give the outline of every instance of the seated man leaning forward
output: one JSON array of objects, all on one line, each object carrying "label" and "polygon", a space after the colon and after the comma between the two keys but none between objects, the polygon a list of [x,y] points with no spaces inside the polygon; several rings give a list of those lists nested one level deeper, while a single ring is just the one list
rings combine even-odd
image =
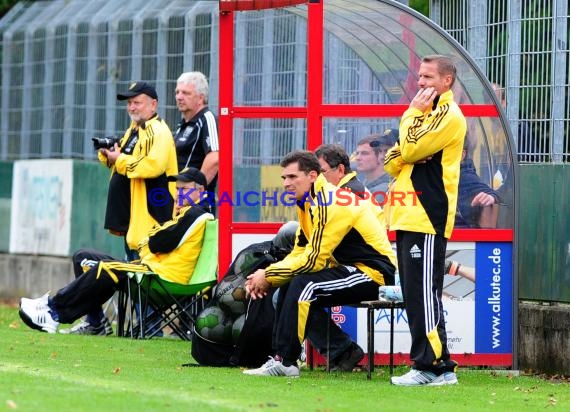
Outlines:
[{"label": "seated man leaning forward", "polygon": [[[351,373],[365,355],[363,349],[353,340],[351,336],[339,328],[334,327],[334,321],[328,313],[315,311],[311,319],[311,327],[307,329],[306,338],[321,355],[326,356],[328,350],[330,362],[330,371],[335,372],[343,371]],[[364,199],[368,199],[367,202],[384,225],[383,209],[375,204],[370,199],[371,194],[358,179],[355,172],[351,170],[350,159],[343,147],[337,144],[323,144],[314,151],[321,167],[321,172],[328,182],[336,186],[347,190]],[[327,322],[331,325],[328,330],[327,337]],[[316,318],[318,314],[322,315],[322,319]]]},{"label": "seated man leaning forward", "polygon": [[259,368],[243,371],[249,375],[276,376],[299,376],[299,369],[296,362],[301,353],[301,346],[314,319],[321,319],[326,307],[378,299],[380,285],[393,284],[396,258],[387,237],[386,231],[370,207],[353,193],[330,184],[320,172],[321,166],[313,153],[306,151],[295,151],[285,156],[281,163],[284,190],[295,195],[300,226],[294,248],[286,258],[248,276],[245,288],[253,299],[263,298],[270,287],[281,286],[277,304],[273,340],[275,355]]},{"label": "seated man leaning forward", "polygon": [[172,282],[187,284],[195,267],[203,240],[206,221],[214,218],[199,205],[201,195],[207,183],[205,176],[196,168],[186,168],[177,175],[169,178],[175,181],[179,198],[175,207],[173,219],[161,225],[156,225],[139,244],[140,263],[128,263],[118,260],[101,260],[52,296],[46,294],[38,299],[21,298],[19,313],[20,317],[29,327],[50,333],[56,333],[60,323],[72,323],[81,317],[99,309],[127,279],[127,272],[145,272],[150,269],[163,279]]}]

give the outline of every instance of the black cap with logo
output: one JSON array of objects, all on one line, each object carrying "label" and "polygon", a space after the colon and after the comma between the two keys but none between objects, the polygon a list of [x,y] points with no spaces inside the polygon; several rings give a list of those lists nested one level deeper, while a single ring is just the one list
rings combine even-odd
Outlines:
[{"label": "black cap with logo", "polygon": [[179,180],[185,182],[194,182],[202,186],[207,186],[207,181],[205,175],[199,170],[193,167],[188,167],[180,171],[178,175],[168,177],[168,181],[175,181]]},{"label": "black cap with logo", "polygon": [[132,97],[137,96],[141,94],[145,94],[150,97],[154,99],[158,100],[157,92],[153,86],[146,82],[140,81],[136,81],[138,82],[131,83],[127,91],[122,93],[117,93],[117,100],[126,100]]}]

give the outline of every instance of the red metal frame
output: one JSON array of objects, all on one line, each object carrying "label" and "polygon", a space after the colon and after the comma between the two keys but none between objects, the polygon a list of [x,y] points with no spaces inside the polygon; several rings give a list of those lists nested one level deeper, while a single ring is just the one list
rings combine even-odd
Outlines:
[{"label": "red metal frame", "polygon": [[[326,117],[376,118],[379,117],[400,117],[409,106],[401,104],[365,104],[349,105],[327,104],[315,104],[315,108],[303,107],[271,107],[249,106],[233,106],[229,112],[230,116],[238,118],[308,118],[309,113],[320,113],[319,118],[313,120],[311,123],[322,123],[322,119]],[[460,106],[465,117],[498,117],[499,113],[494,105],[486,104],[465,104]]]},{"label": "red metal frame", "polygon": [[308,33],[307,50],[312,51],[307,56],[307,146],[308,150],[315,150],[322,142],[322,125],[323,115],[322,111],[323,81],[323,36],[324,26],[323,1],[311,1],[308,6]]},{"label": "red metal frame", "polygon": [[[478,366],[509,367],[513,365],[513,358],[512,354],[487,354],[483,353],[471,354],[470,353],[458,354],[453,353],[453,358],[461,367],[474,366]],[[407,353],[397,352],[393,356],[394,366],[405,365],[411,365],[409,354]],[[374,365],[388,365],[390,360],[388,353],[375,353],[374,360]],[[313,351],[315,365],[326,365],[326,358],[316,351]],[[367,366],[367,355],[366,355],[359,364],[362,366]]]},{"label": "red metal frame", "polygon": [[276,8],[289,6],[306,3],[307,0],[219,0],[219,8],[221,12],[240,11],[254,10],[258,10],[270,8]]},{"label": "red metal frame", "polygon": [[[307,135],[307,149],[312,150],[322,143],[323,119],[328,117],[351,118],[366,118],[400,117],[407,108],[408,104],[370,104],[356,105],[323,104],[323,53],[324,19],[323,0],[300,1],[296,0],[220,0],[219,37],[219,129],[221,144],[219,174],[219,193],[233,193],[233,120],[239,118],[297,118],[306,119]],[[234,12],[241,10],[253,10],[302,3],[307,3],[308,11],[308,48],[311,52],[307,55],[307,107],[258,107],[234,106]],[[231,263],[232,255],[232,234],[273,234],[277,232],[282,223],[251,223],[233,222],[231,205],[227,201],[219,206],[219,259],[220,275],[224,274]],[[456,229],[452,234],[450,242],[475,242],[480,241],[513,242],[513,229]],[[466,354],[454,354],[454,358],[464,365],[490,365],[509,366],[513,365],[513,354]],[[499,113],[494,104],[470,105],[459,105],[466,117],[498,117]],[[409,354],[395,353],[394,358],[395,364],[409,364]],[[375,354],[375,364],[388,364],[388,354]],[[390,240],[395,242],[395,233],[388,232]]]},{"label": "red metal frame", "polygon": [[[307,146],[310,150],[316,148],[322,141],[322,121],[323,117],[322,102],[323,28],[323,0],[309,0],[308,5],[308,49],[315,51],[308,54],[307,103],[307,108],[233,107],[233,86],[234,62],[233,58],[234,42],[234,10],[250,10],[277,6],[278,1],[239,2],[222,0],[220,4],[219,33],[219,75],[220,80],[219,93],[219,132],[222,149],[220,150],[219,193],[232,193],[233,177],[233,146],[232,142],[234,118],[306,118],[308,139]],[[231,263],[232,251],[232,234],[237,232],[234,228],[231,206],[225,203],[219,206],[219,220],[220,228],[219,239],[220,243],[219,260],[220,274],[224,273]],[[242,8],[246,3],[250,4],[254,8]],[[292,1],[288,4],[299,4],[304,2]],[[254,7],[254,3],[258,3],[259,7]]]},{"label": "red metal frame", "polygon": [[[455,229],[452,233],[449,242],[480,242],[484,241],[503,242],[514,242],[512,229]],[[276,234],[283,223],[258,223],[250,222],[240,223],[236,222],[232,224],[233,233],[246,234]],[[389,230],[388,235],[390,242],[395,242],[396,239],[395,232]]]},{"label": "red metal frame", "polygon": [[[400,117],[407,108],[408,104],[367,104],[353,105],[323,104],[323,49],[324,21],[323,0],[309,0],[308,5],[308,46],[307,83],[307,107],[286,107],[234,106],[233,91],[234,62],[233,58],[234,44],[234,10],[250,10],[270,7],[271,0],[246,2],[220,1],[219,43],[220,47],[219,76],[220,80],[219,105],[220,109],[219,118],[220,139],[222,148],[220,152],[219,189],[220,193],[232,193],[233,181],[233,120],[237,118],[305,118],[307,123],[307,149],[312,150],[322,143],[322,133],[323,119],[327,117],[362,118]],[[248,234],[271,234],[277,232],[281,223],[245,223],[233,222],[231,204],[224,203],[219,206],[220,234],[220,274],[225,273],[226,268],[230,266],[232,255],[232,235],[237,233]],[[495,229],[491,230],[473,229],[458,229],[453,232],[450,241],[500,241],[513,242],[513,233],[512,229]],[[460,106],[466,117],[499,117],[499,112],[493,104],[466,104]],[[390,240],[395,241],[394,233],[389,232]],[[291,4],[308,3],[301,1],[292,1]],[[259,8],[250,8],[254,3],[258,3]],[[231,7],[230,3],[239,3]],[[279,1],[275,1],[275,8]],[[245,3],[250,3],[246,8]]]},{"label": "red metal frame", "polygon": [[[233,97],[234,84],[233,80],[234,68],[233,52],[234,48],[234,11],[220,12],[219,21],[220,48],[219,53],[219,130],[221,145],[219,167],[219,193],[232,193],[233,179],[233,119],[229,112],[233,109]],[[231,262],[232,256],[232,210],[229,204],[224,203],[218,208],[219,224],[219,274],[225,273]]]}]

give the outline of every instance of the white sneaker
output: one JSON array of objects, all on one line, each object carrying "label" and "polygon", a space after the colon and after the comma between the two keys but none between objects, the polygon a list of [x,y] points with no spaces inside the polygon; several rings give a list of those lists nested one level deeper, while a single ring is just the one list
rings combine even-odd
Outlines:
[{"label": "white sneaker", "polygon": [[452,385],[459,383],[458,382],[458,381],[456,373],[452,372],[444,372],[444,373],[438,376],[431,382],[426,385],[431,386]]},{"label": "white sneaker", "polygon": [[48,303],[49,291],[42,296],[38,298],[33,299],[24,297],[20,299],[20,308],[24,308],[26,311],[33,310],[40,310],[48,307]]},{"label": "white sneaker", "polygon": [[411,369],[408,373],[398,377],[391,377],[391,384],[395,385],[406,386],[415,386],[428,385],[436,380],[438,376],[431,372],[427,371],[423,371],[415,369]]},{"label": "white sneaker", "polygon": [[66,329],[60,329],[58,333],[65,334],[91,335],[107,336],[113,334],[112,326],[108,319],[105,316],[97,327],[90,324],[87,320],[83,320],[74,326],[70,328]]},{"label": "white sneaker", "polygon": [[20,305],[19,314],[24,323],[31,328],[47,332],[48,333],[56,333],[59,325],[59,323],[52,318],[49,307],[47,305],[43,307],[34,306],[34,304],[30,302],[24,302],[24,306]]},{"label": "white sneaker", "polygon": [[280,376],[299,377],[300,374],[299,369],[296,365],[284,366],[281,361],[277,360],[273,357],[269,357],[269,360],[265,364],[260,367],[256,369],[247,369],[242,372],[247,375],[264,376]]}]

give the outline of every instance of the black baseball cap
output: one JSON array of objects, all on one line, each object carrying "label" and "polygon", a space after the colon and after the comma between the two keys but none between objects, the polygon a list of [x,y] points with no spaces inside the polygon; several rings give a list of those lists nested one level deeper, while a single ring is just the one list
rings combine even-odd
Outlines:
[{"label": "black baseball cap", "polygon": [[399,133],[398,129],[394,128],[390,128],[385,130],[380,137],[379,137],[368,144],[372,147],[376,147],[385,145],[386,146],[393,146],[399,139]]},{"label": "black baseball cap", "polygon": [[188,167],[180,171],[178,175],[168,177],[168,181],[175,181],[179,180],[185,182],[194,182],[202,186],[207,186],[207,181],[205,175],[201,171],[196,168],[192,167]]},{"label": "black baseball cap", "polygon": [[145,94],[150,97],[154,99],[158,100],[157,92],[153,86],[146,82],[140,81],[136,81],[138,82],[131,83],[127,91],[123,93],[117,93],[117,100],[126,100],[132,97],[137,96],[141,94]]}]

